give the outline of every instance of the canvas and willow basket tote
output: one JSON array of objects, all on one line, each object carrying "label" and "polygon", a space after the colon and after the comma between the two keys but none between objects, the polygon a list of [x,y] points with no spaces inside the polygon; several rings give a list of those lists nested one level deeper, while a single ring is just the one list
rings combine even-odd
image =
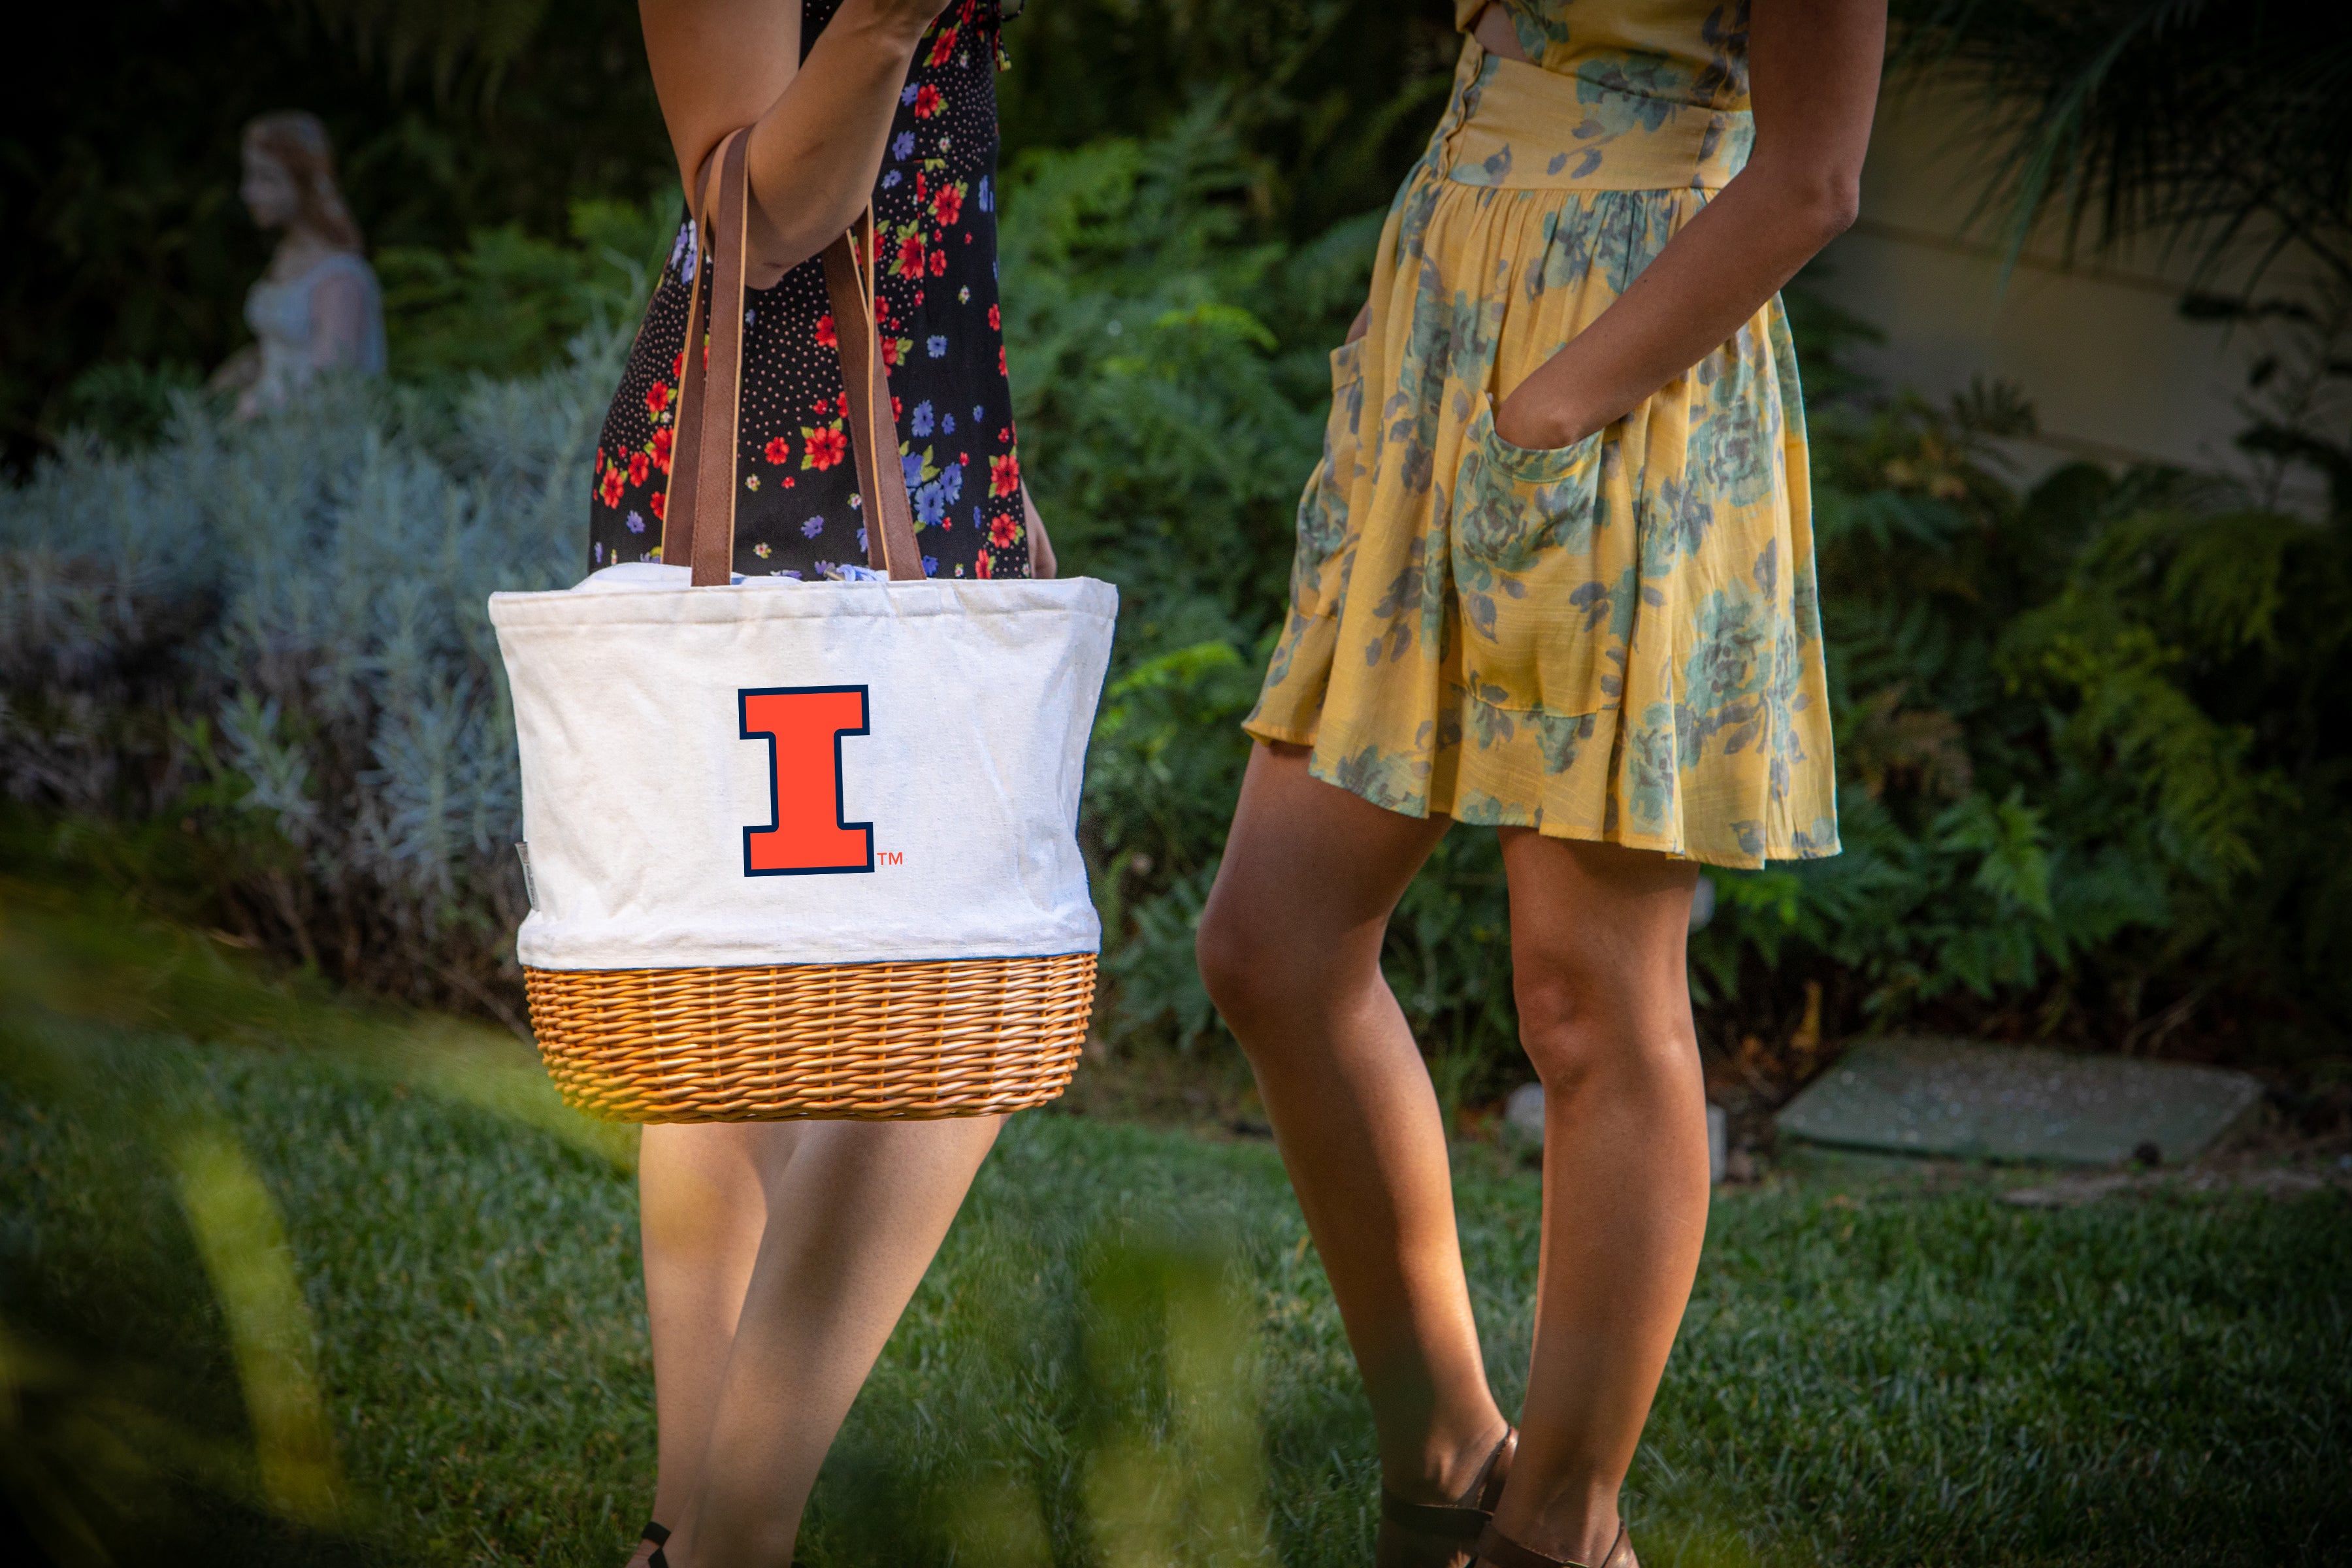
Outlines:
[{"label": "canvas and willow basket tote", "polygon": [[[687,354],[660,564],[607,568],[569,592],[495,595],[490,603],[517,715],[530,912],[518,935],[534,1027],[550,1073],[568,1103],[605,1119],[638,1121],[929,1118],[1003,1112],[1054,1099],[1070,1079],[1089,1018],[1099,931],[1075,832],[1084,755],[1109,651],[1117,595],[1100,581],[938,580],[922,576],[875,328],[870,213],[824,253],[873,568],[887,580],[812,583],[731,576],[744,320],[744,132],[721,145],[716,214],[697,216],[712,283],[707,354]],[[703,342],[698,288],[687,342]]]}]

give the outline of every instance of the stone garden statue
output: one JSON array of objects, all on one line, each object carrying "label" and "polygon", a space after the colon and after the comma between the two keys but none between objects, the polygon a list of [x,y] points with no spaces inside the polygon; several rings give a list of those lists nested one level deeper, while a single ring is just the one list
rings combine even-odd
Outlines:
[{"label": "stone garden statue", "polygon": [[288,110],[261,115],[247,125],[240,196],[257,226],[284,231],[265,273],[247,292],[245,315],[257,341],[238,352],[213,375],[211,385],[237,389],[236,415],[246,419],[285,405],[321,370],[345,367],[373,375],[385,368],[385,343],[380,286],[362,253],[361,232],[341,199],[333,174],[332,149],[322,123],[307,111]]}]

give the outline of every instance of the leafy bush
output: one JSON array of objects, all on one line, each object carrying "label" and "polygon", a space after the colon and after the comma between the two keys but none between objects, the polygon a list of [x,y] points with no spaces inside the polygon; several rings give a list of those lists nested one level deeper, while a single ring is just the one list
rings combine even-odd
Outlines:
[{"label": "leafy bush", "polygon": [[617,366],[617,339],[583,339],[572,364],[530,382],[478,382],[450,403],[344,382],[278,419],[228,426],[184,396],[165,440],[144,451],[110,451],[81,438],[5,498],[0,528],[0,773],[10,795],[61,816],[65,839],[128,880],[207,894],[205,915],[344,979],[414,998],[517,1016],[509,933],[522,910],[511,854],[519,807],[510,720],[484,601],[492,589],[557,586],[576,576],[582,478]]}]

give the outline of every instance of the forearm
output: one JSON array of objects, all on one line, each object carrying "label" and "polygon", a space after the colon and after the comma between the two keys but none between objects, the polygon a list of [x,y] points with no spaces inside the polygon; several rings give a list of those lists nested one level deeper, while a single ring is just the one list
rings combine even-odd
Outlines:
[{"label": "forearm", "polygon": [[750,243],[758,259],[778,275],[816,253],[845,231],[867,204],[879,172],[902,85],[928,22],[919,15],[885,15],[869,0],[846,0],[777,100],[755,123],[747,150],[747,171],[751,185]]},{"label": "forearm", "polygon": [[1750,166],[1675,236],[1617,300],[1507,395],[1496,417],[1497,432],[1515,445],[1537,448],[1566,446],[1617,419],[1728,340],[1832,237],[1852,222],[1851,197],[1834,184]]},{"label": "forearm", "polygon": [[1733,337],[1806,260],[1853,220],[1885,46],[1885,0],[1752,0],[1748,49],[1756,141],[1751,159],[1714,200],[1680,229],[1650,264],[1595,321],[1510,394],[1495,417],[1497,433],[1516,446],[1550,447],[1567,445],[1616,420]]}]

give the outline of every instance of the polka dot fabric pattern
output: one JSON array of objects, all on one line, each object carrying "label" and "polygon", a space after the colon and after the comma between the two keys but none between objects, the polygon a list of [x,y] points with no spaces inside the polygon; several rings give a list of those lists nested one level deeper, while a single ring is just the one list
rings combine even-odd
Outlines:
[{"label": "polka dot fabric pattern", "polygon": [[[945,10],[919,47],[901,94],[873,197],[880,263],[877,309],[905,479],[926,574],[952,579],[1028,576],[1028,548],[997,294],[995,71],[1002,58],[997,0],[959,0]],[[769,289],[749,290],[739,444],[734,572],[811,579],[867,562],[863,498],[850,448],[838,342],[821,258],[811,257]],[[690,221],[683,219],[604,423],[594,462],[588,568],[659,559],[691,288],[709,289]],[[803,54],[837,7],[838,0],[803,0]]]}]

